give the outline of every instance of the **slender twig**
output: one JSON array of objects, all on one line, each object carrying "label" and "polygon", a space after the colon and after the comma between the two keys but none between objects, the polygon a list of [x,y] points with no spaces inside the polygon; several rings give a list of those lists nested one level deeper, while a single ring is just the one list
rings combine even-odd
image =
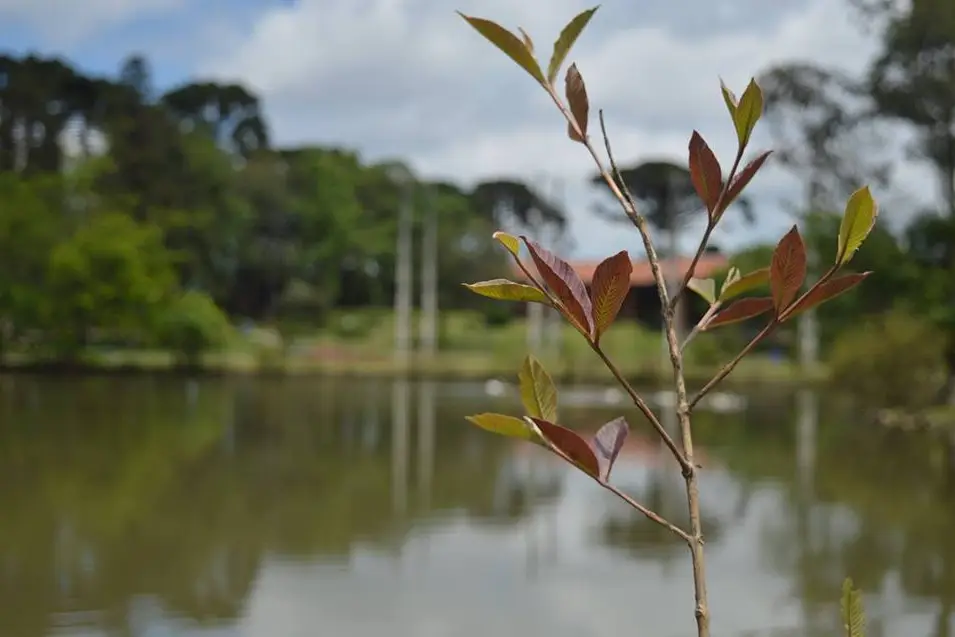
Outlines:
[{"label": "slender twig", "polygon": [[600,485],[627,503],[627,504],[641,513],[649,519],[668,529],[689,544],[692,540],[691,536],[685,531],[664,518],[650,509],[642,505],[631,497],[614,486],[606,482],[598,481]]},{"label": "slender twig", "polygon": [[682,469],[686,469],[687,461],[666,429],[623,375],[620,371],[598,345],[592,345],[592,349],[601,359],[605,365],[642,413],[649,414],[653,417],[647,416],[657,433],[674,456],[680,465]]},{"label": "slender twig", "polygon": [[689,403],[689,408],[692,410],[704,396],[708,393],[727,376],[731,373],[743,358],[752,351],[754,347],[773,331],[779,323],[778,320],[773,319],[730,361],[725,364],[716,375],[701,388]]},{"label": "slender twig", "polygon": [[[588,473],[584,472],[602,487],[612,493],[649,519],[669,530],[689,544],[693,538],[684,530],[664,518],[607,481]],[[557,455],[575,467],[576,462],[560,449],[554,445],[544,436],[539,436],[550,451]]]},{"label": "slender twig", "polygon": [[[593,158],[601,175],[642,238],[658,293],[672,367],[677,400],[677,413],[683,449],[682,454],[677,454],[685,481],[691,530],[688,543],[691,554],[696,605],[695,610],[698,637],[709,637],[709,621],[698,483],[694,457],[690,415],[683,369],[682,354],[675,327],[674,314],[659,259],[650,236],[648,225],[645,218],[639,214],[630,193],[624,194],[614,178],[604,167],[593,145],[583,132],[580,126],[552,87],[548,87],[548,92],[570,126],[576,133]],[[615,164],[604,120],[601,111],[600,120],[604,143],[611,166]]]},{"label": "slender twig", "polygon": [[692,329],[690,333],[685,338],[681,346],[681,352],[684,352],[689,343],[697,336],[699,332],[703,330],[708,323],[718,311],[722,305],[722,303],[718,301],[711,305],[703,316]]}]

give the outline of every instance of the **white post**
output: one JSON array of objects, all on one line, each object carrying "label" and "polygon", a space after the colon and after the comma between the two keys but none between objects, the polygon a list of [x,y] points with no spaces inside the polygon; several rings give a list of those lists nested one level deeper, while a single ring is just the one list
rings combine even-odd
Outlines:
[{"label": "white post", "polygon": [[411,337],[412,287],[412,253],[413,247],[412,224],[412,200],[413,184],[411,176],[405,176],[402,185],[404,190],[399,215],[396,251],[396,274],[394,307],[395,315],[395,362],[401,370],[407,369],[410,357]]},{"label": "white post", "polygon": [[424,217],[424,232],[422,242],[421,283],[421,321],[419,325],[419,347],[426,356],[433,356],[437,350],[438,300],[437,272],[438,266],[438,221],[435,206],[436,197],[434,192],[429,190]]}]

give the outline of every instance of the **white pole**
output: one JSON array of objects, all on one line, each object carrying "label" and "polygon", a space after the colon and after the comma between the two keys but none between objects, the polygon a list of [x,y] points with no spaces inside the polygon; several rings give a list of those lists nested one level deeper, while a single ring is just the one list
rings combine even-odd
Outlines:
[{"label": "white pole", "polygon": [[400,211],[396,251],[396,277],[394,306],[395,316],[395,361],[400,369],[406,369],[409,363],[411,342],[412,280],[412,253],[413,247],[412,224],[412,178],[405,176],[402,185],[404,189]]}]

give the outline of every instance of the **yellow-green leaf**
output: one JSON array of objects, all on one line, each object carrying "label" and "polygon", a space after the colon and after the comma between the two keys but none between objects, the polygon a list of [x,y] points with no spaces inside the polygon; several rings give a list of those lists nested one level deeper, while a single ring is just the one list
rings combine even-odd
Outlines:
[{"label": "yellow-green leaf", "polygon": [[849,198],[847,202],[838,237],[836,265],[844,265],[849,262],[862,244],[874,226],[878,212],[878,208],[869,188],[865,186],[854,192]]},{"label": "yellow-green leaf", "polygon": [[549,300],[545,294],[535,287],[518,283],[505,279],[496,279],[463,285],[470,290],[480,295],[499,300],[550,304]]},{"label": "yellow-green leaf", "polygon": [[483,413],[466,417],[468,421],[477,426],[488,431],[504,436],[528,440],[532,440],[537,436],[524,420],[516,417],[494,413]]},{"label": "yellow-green leaf", "polygon": [[762,115],[763,107],[763,95],[760,88],[752,78],[749,84],[740,98],[733,115],[734,122],[740,146],[747,146],[754,127]]},{"label": "yellow-green leaf", "polygon": [[534,53],[534,44],[532,39],[528,33],[522,28],[518,26],[518,31],[520,32],[523,42],[528,51],[533,55]]},{"label": "yellow-green leaf", "polygon": [[710,278],[701,279],[694,277],[687,282],[687,287],[691,290],[695,292],[710,304],[714,304],[716,300],[715,285],[715,281]]},{"label": "yellow-green leaf", "polygon": [[490,20],[468,16],[458,11],[459,15],[463,18],[477,31],[489,41],[507,55],[540,83],[544,85],[546,81],[539,65],[532,53],[521,39],[500,25]]},{"label": "yellow-green leaf", "polygon": [[551,377],[542,365],[535,357],[528,355],[525,359],[518,376],[522,401],[528,415],[532,417],[552,422],[557,419],[558,394]]},{"label": "yellow-green leaf", "polygon": [[735,124],[736,113],[738,106],[738,102],[736,97],[733,92],[729,89],[721,79],[720,82],[721,90],[726,107],[732,118]]},{"label": "yellow-green leaf", "polygon": [[724,283],[719,299],[725,301],[761,286],[768,284],[770,279],[770,272],[769,268],[761,268],[740,277],[738,269],[735,278],[731,280],[729,275]]},{"label": "yellow-green leaf", "polygon": [[598,5],[580,13],[571,20],[562,30],[554,44],[553,51],[548,65],[547,80],[552,86],[562,65],[577,39],[600,5]]},{"label": "yellow-green leaf", "polygon": [[513,256],[518,257],[520,250],[520,243],[518,238],[510,234],[500,231],[493,232],[492,238],[496,240],[508,250]]}]

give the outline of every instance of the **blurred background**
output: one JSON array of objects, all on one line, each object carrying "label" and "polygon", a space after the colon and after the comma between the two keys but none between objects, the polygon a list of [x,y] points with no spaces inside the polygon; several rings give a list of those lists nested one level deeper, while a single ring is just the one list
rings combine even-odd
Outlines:
[{"label": "blurred background", "polygon": [[[528,31],[544,58],[564,22],[591,5],[570,2],[370,0],[363,1],[8,0],[0,4],[0,498],[0,634],[15,637],[111,635],[471,635],[490,631],[608,636],[635,630],[676,637],[693,633],[688,556],[670,537],[595,493],[596,486],[528,449],[471,430],[462,418],[481,411],[520,411],[512,383],[527,351],[538,356],[564,388],[565,424],[588,431],[621,414],[635,429],[617,475],[638,498],[681,518],[680,477],[586,344],[551,311],[480,298],[460,284],[517,275],[492,232],[524,233],[571,262],[586,282],[599,260],[626,249],[635,265],[622,315],[604,341],[620,368],[669,414],[658,300],[640,238],[619,210],[541,88],[455,14],[454,9]],[[720,79],[739,95],[754,76],[766,99],[749,155],[772,148],[774,155],[718,227],[695,275],[716,277],[766,266],[778,238],[798,223],[808,248],[811,277],[829,266],[846,197],[867,183],[880,205],[880,221],[850,268],[875,271],[862,286],[777,331],[748,357],[700,416],[714,632],[737,635],[835,635],[841,579],[850,575],[866,594],[872,635],[951,635],[955,587],[953,488],[955,458],[955,4],[951,0],[678,0],[668,3],[604,3],[571,53],[587,84],[593,117],[603,108],[617,159],[649,222],[668,274],[683,277],[707,219],[687,172],[687,142],[698,129],[727,167],[735,154],[735,133],[720,93]],[[687,350],[687,377],[698,386],[746,344],[760,326],[742,323],[698,336]],[[707,308],[695,297],[680,306],[690,326]]]}]

